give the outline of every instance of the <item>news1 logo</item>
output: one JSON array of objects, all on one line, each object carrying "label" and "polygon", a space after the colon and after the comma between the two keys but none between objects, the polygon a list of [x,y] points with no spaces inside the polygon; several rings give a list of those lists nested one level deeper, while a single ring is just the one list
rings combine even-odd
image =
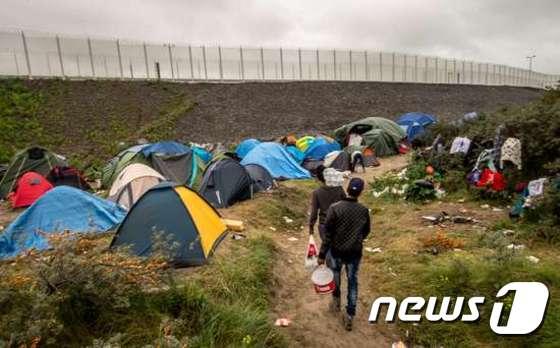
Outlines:
[{"label": "news1 logo", "polygon": [[[544,284],[537,282],[512,282],[502,287],[496,294],[497,301],[493,304],[490,320],[490,327],[493,332],[502,335],[526,335],[535,331],[543,322],[549,298],[548,288]],[[425,319],[431,322],[453,322],[459,320],[465,322],[474,322],[480,319],[479,307],[485,302],[485,297],[472,297],[465,301],[465,297],[455,297],[454,306],[450,311],[451,297],[443,297],[440,302],[437,297],[430,297],[427,301],[422,297],[408,297],[402,300],[398,307],[395,297],[379,297],[373,302],[369,318],[369,323],[376,323],[382,306],[387,304],[386,322],[394,322],[396,313],[401,322],[420,322],[422,318],[421,310],[425,308]],[[504,303],[498,300],[515,291],[515,294],[506,323],[499,323],[504,313]],[[439,303],[439,311],[435,311]]]}]

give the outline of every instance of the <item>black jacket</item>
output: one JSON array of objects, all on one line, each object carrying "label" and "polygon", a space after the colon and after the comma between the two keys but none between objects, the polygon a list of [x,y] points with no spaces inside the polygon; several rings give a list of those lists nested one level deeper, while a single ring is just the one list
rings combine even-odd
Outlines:
[{"label": "black jacket", "polygon": [[326,229],[325,238],[321,246],[319,257],[324,259],[327,252],[330,250],[333,257],[340,258],[348,258],[361,257],[363,240],[369,235],[371,229],[370,222],[369,210],[354,198],[348,197],[341,201],[334,204],[329,208],[325,224]]}]

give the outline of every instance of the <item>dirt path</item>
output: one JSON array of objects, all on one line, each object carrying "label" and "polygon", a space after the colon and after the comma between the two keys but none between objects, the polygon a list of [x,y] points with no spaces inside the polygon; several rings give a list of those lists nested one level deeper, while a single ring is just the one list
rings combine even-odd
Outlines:
[{"label": "dirt path", "polygon": [[[300,346],[315,347],[390,347],[392,342],[398,341],[398,337],[395,332],[395,328],[386,324],[378,324],[374,326],[368,323],[368,317],[371,304],[375,296],[375,289],[368,289],[360,285],[357,315],[354,321],[354,328],[352,332],[345,331],[341,323],[341,314],[336,315],[328,311],[328,305],[332,296],[315,294],[310,281],[310,273],[304,269],[303,262],[307,239],[307,233],[302,233],[295,242],[287,240],[294,235],[279,233],[272,235],[279,248],[280,254],[274,272],[278,282],[278,288],[275,298],[274,314],[278,317],[285,317],[292,321],[292,325],[284,329],[294,342]],[[367,173],[356,175],[368,181],[388,171],[401,168],[406,165],[407,156],[397,156],[381,160],[381,167],[367,169]],[[373,265],[363,262],[358,278],[364,280]],[[343,288],[343,306],[346,292]]]}]

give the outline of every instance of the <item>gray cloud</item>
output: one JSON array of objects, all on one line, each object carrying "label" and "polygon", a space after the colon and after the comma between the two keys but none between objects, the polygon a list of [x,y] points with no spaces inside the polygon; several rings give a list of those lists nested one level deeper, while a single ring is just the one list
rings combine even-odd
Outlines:
[{"label": "gray cloud", "polygon": [[557,16],[560,11],[560,0],[525,1],[521,0],[495,0],[447,1],[439,0],[347,1],[247,0],[243,1],[225,0],[168,0],[164,1],[146,0],[2,0],[4,10],[0,12],[0,22],[4,27],[83,35],[127,38],[153,41],[210,44],[264,46],[351,48],[393,51],[415,54],[438,55],[527,67],[526,57],[531,51],[536,53],[535,69],[543,72],[560,73],[560,25]]}]

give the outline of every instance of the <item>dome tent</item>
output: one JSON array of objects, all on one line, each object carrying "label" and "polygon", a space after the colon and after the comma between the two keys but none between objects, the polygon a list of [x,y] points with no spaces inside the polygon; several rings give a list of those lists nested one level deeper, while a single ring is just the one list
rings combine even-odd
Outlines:
[{"label": "dome tent", "polygon": [[281,144],[270,142],[266,142],[260,144],[253,149],[241,162],[242,165],[255,164],[261,165],[264,168],[276,179],[306,179],[310,178],[310,174],[307,170],[300,166],[284,148]]},{"label": "dome tent", "polygon": [[271,189],[276,185],[273,178],[267,170],[263,167],[257,164],[249,164],[244,166],[252,181],[253,189],[254,193],[258,192],[267,191]]},{"label": "dome tent", "polygon": [[224,158],[211,164],[206,170],[203,176],[199,193],[216,208],[225,208],[230,206],[239,201],[252,198],[252,183],[251,178],[243,166],[233,159]]},{"label": "dome tent", "polygon": [[243,140],[241,143],[239,143],[235,150],[235,154],[241,159],[242,159],[255,147],[261,143],[259,140],[251,138]]},{"label": "dome tent", "polygon": [[225,234],[226,228],[218,213],[212,206],[193,190],[185,186],[169,182],[163,182],[147,191],[134,205],[117,231],[111,243],[111,248],[128,247],[130,251],[139,256],[148,256],[155,252],[156,236],[161,236],[165,241],[169,241],[178,247],[168,250],[172,253],[171,260],[177,266],[191,266],[204,264],[211,255]]},{"label": "dome tent", "polygon": [[41,175],[35,172],[28,172],[21,176],[17,183],[13,192],[9,195],[9,199],[13,208],[18,208],[30,206],[46,192],[53,188],[53,185],[45,178]]},{"label": "dome tent", "polygon": [[363,139],[363,145],[375,149],[376,156],[385,156],[397,154],[400,141],[406,138],[406,134],[402,128],[396,123],[388,119],[377,117],[368,117],[345,125],[335,130],[336,140],[343,144],[347,144],[347,137],[351,134],[360,134]]},{"label": "dome tent", "polygon": [[143,164],[137,163],[133,163],[124,168],[118,176],[111,187],[108,199],[115,202],[128,209],[147,191],[154,186],[165,180],[163,176],[153,169]]},{"label": "dome tent", "polygon": [[425,132],[425,128],[437,122],[437,120],[435,116],[423,113],[415,112],[402,114],[397,120],[397,122],[401,127],[406,132],[408,141],[411,141],[421,135]]},{"label": "dome tent", "polygon": [[84,191],[68,186],[58,186],[46,192],[43,196],[16,218],[0,237],[0,259],[12,257],[32,248],[40,250],[48,248],[48,241],[45,235],[67,231],[76,232],[105,232],[112,229],[121,222],[126,215],[126,211],[111,201],[102,199]]},{"label": "dome tent", "polygon": [[323,160],[328,153],[341,150],[340,144],[336,141],[330,142],[326,139],[322,137],[318,137],[310,144],[305,152],[305,159]]},{"label": "dome tent", "polygon": [[56,166],[66,166],[68,165],[65,158],[44,148],[38,147],[30,147],[15,154],[12,158],[10,164],[0,182],[0,199],[6,197],[13,189],[20,176],[30,171],[35,172],[43,176],[47,176],[50,170]]}]

